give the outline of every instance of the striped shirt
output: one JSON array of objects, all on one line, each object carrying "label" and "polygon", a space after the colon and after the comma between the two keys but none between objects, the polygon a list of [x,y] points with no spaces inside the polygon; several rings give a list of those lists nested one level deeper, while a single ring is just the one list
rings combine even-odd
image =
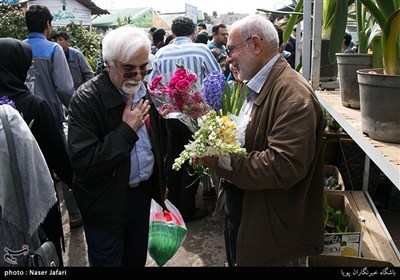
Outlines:
[{"label": "striped shirt", "polygon": [[177,37],[168,45],[158,50],[155,56],[153,64],[153,70],[150,81],[157,75],[162,75],[165,81],[169,82],[177,68],[175,64],[181,64],[198,76],[198,84],[202,85],[204,78],[213,71],[221,71],[221,68],[208,47],[204,44],[195,43],[187,37]]},{"label": "striped shirt", "polygon": [[243,105],[242,109],[241,110],[240,115],[244,113],[245,115],[250,116],[251,110],[256,96],[260,93],[263,86],[264,85],[273,66],[278,59],[280,55],[281,54],[277,54],[246,84],[249,89],[247,97],[247,99]]}]

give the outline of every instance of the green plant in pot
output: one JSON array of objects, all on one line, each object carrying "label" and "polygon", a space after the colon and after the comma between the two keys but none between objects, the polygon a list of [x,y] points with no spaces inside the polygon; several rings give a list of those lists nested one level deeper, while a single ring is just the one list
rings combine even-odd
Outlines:
[{"label": "green plant in pot", "polygon": [[389,1],[381,0],[359,0],[368,11],[374,19],[381,32],[377,32],[372,31],[369,38],[369,42],[375,41],[379,44],[371,44],[373,56],[382,55],[383,68],[365,69],[357,71],[360,93],[360,100],[361,122],[362,130],[372,138],[377,140],[396,143],[400,143],[400,116],[398,106],[400,103],[400,43],[400,0],[393,0]]},{"label": "green plant in pot", "polygon": [[[356,108],[356,109],[360,108],[360,101],[359,86],[357,78],[357,70],[368,68],[372,68],[372,55],[367,53],[368,47],[368,38],[371,33],[374,20],[373,17],[367,17],[367,12],[359,0],[356,0],[355,5],[355,16],[357,25],[358,43],[358,53],[336,53],[339,74],[340,92],[342,105],[346,107]],[[343,36],[339,36],[342,34],[334,34],[338,37],[334,39],[338,41],[343,40]],[[347,16],[347,14],[336,14],[340,21],[342,17]]]},{"label": "green plant in pot", "polygon": [[[335,53],[340,52],[342,47],[343,37],[347,22],[348,7],[356,0],[343,0],[339,1],[333,0],[323,0],[322,23],[322,31],[321,54],[320,81],[331,81],[337,79],[337,69]],[[280,25],[284,30],[283,37],[283,41],[287,42],[294,27],[297,24],[303,20],[303,0],[297,1],[293,12],[289,12],[291,15],[288,21]],[[345,14],[346,16],[338,18],[337,14]],[[267,11],[269,10],[257,9],[263,11]],[[338,40],[336,38],[338,37],[342,37]]]}]

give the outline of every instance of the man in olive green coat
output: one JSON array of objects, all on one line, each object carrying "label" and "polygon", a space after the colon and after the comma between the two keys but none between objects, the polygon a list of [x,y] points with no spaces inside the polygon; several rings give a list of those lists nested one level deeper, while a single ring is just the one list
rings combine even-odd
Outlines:
[{"label": "man in olive green coat", "polygon": [[[217,175],[225,179],[228,185],[242,190],[242,196],[238,198],[239,203],[231,205],[227,196],[228,220],[228,230],[237,230],[237,237],[231,238],[228,245],[235,248],[236,266],[276,266],[291,265],[301,257],[321,253],[323,248],[323,157],[321,148],[323,127],[323,115],[318,101],[309,85],[300,74],[293,70],[279,53],[277,33],[271,22],[259,15],[250,15],[236,22],[232,25],[227,44],[228,60],[239,71],[239,80],[248,81],[249,95],[241,111],[242,119],[248,116],[249,120],[245,134],[245,147],[248,153],[244,155],[233,155],[225,157],[206,157],[199,160],[204,164],[216,170]],[[231,213],[236,213],[232,223]]]}]

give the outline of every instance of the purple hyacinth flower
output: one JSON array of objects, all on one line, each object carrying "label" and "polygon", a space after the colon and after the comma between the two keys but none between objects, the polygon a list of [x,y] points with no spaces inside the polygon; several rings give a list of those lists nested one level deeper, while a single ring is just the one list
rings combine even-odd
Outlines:
[{"label": "purple hyacinth flower", "polygon": [[225,77],[223,73],[218,71],[213,71],[213,72],[207,75],[204,81],[202,91],[203,97],[206,102],[212,109],[217,110],[222,109],[222,96],[224,92],[225,88],[225,81],[226,83]]}]

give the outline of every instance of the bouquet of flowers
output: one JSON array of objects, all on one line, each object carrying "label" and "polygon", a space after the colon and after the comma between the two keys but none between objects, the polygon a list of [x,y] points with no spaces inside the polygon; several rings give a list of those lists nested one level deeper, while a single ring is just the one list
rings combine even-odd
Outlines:
[{"label": "bouquet of flowers", "polygon": [[179,119],[188,126],[191,131],[194,132],[198,129],[196,119],[206,114],[209,110],[209,106],[203,100],[200,94],[200,91],[197,85],[197,77],[195,74],[191,73],[182,65],[177,65],[178,68],[171,79],[168,84],[165,84],[161,75],[154,77],[149,87],[149,92],[157,109],[164,118],[172,118]]},{"label": "bouquet of flowers", "polygon": [[234,82],[230,84],[227,82],[223,73],[218,71],[214,71],[205,77],[204,84],[202,90],[202,94],[204,98],[207,103],[212,109],[216,110],[217,114],[221,116],[232,115],[238,116],[245,101],[247,96],[247,87],[243,88],[243,84],[239,82]]},{"label": "bouquet of flowers", "polygon": [[194,140],[187,145],[185,145],[185,149],[175,161],[172,168],[175,170],[179,170],[184,162],[192,157],[217,156],[221,156],[231,154],[241,154],[247,151],[242,147],[244,143],[244,132],[248,122],[248,118],[244,116],[238,117],[247,95],[247,87],[242,91],[242,85],[237,83],[232,86],[225,81],[225,76],[220,71],[214,71],[205,78],[202,90],[202,97],[213,110],[209,111],[206,115],[200,118],[199,123],[199,128],[193,136]]},{"label": "bouquet of flowers", "polygon": [[187,145],[185,145],[185,149],[175,161],[172,167],[175,170],[179,170],[185,161],[193,157],[216,156],[246,153],[245,149],[240,147],[240,144],[237,139],[237,127],[233,121],[227,116],[218,116],[215,110],[210,110],[205,116],[201,117],[199,123],[200,127],[193,136],[194,140]]},{"label": "bouquet of flowers", "polygon": [[226,155],[234,153],[245,153],[245,149],[241,148],[241,144],[239,135],[243,134],[247,124],[247,119],[242,117],[240,119],[237,117],[243,104],[247,94],[247,88],[245,88],[243,94],[240,86],[234,86],[232,91],[230,85],[225,83],[225,77],[221,72],[215,71],[208,75],[201,90],[197,86],[197,76],[191,73],[182,65],[177,65],[178,68],[167,85],[163,81],[163,77],[159,75],[153,78],[149,87],[149,92],[157,109],[164,118],[175,118],[180,120],[187,125],[194,134],[193,136],[194,140],[185,145],[185,149],[175,161],[172,168],[175,170],[179,170],[185,161],[192,157],[217,156]]}]

